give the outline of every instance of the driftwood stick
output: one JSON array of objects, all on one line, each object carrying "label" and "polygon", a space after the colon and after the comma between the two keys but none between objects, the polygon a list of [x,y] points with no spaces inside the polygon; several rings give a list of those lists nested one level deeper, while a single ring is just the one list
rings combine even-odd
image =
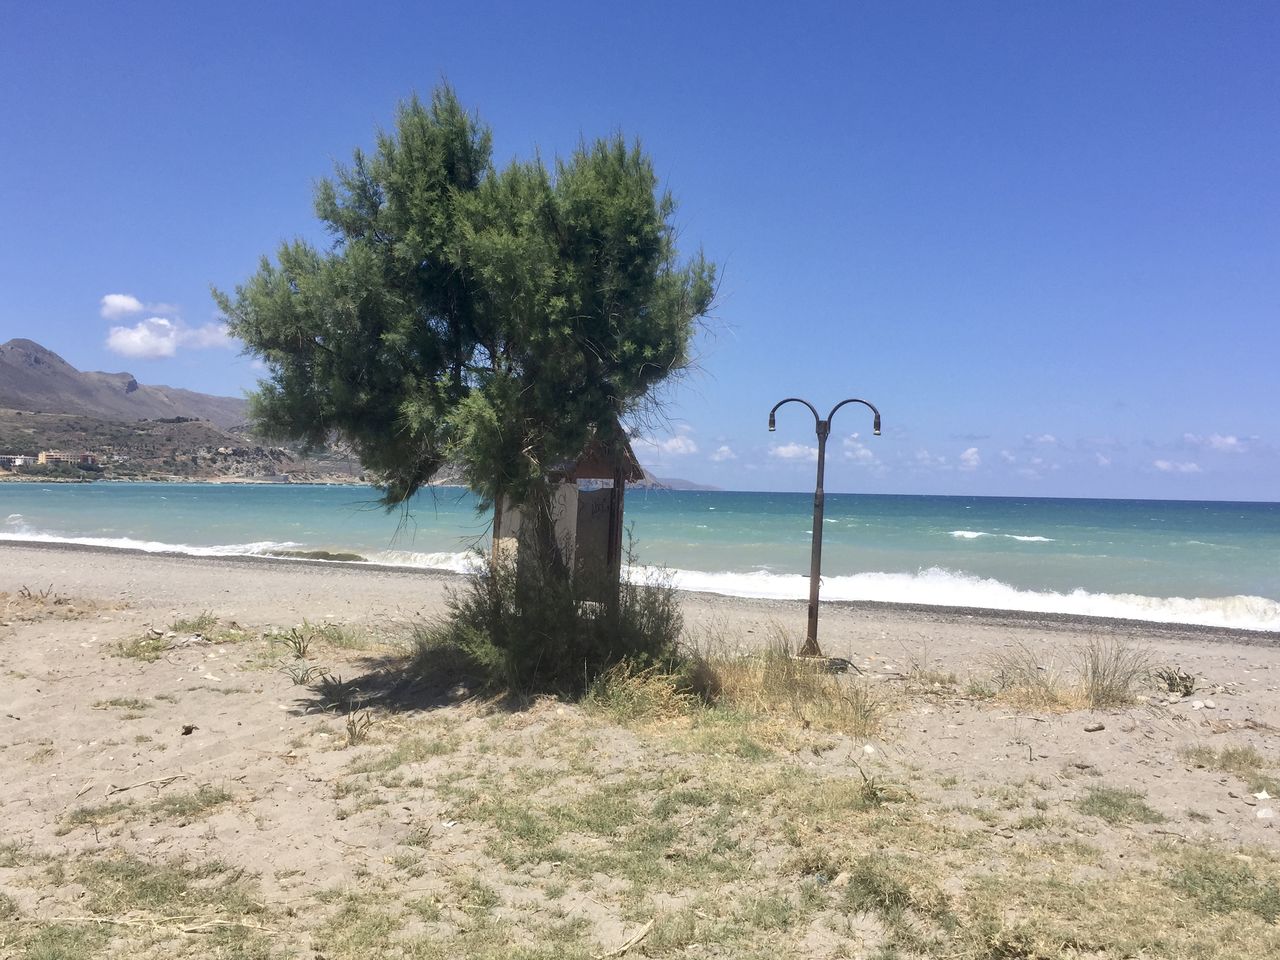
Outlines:
[{"label": "driftwood stick", "polygon": [[656,918],[651,920],[637,933],[619,947],[611,951],[596,956],[596,960],[607,960],[611,958],[620,956],[638,944],[651,930],[655,922]]},{"label": "driftwood stick", "polygon": [[[156,928],[164,925],[201,919],[199,914],[151,918],[128,918],[81,916],[23,918],[25,922],[42,924],[53,923],[81,923],[133,927],[147,927]],[[271,932],[271,928],[245,922],[220,919],[207,919],[193,925],[178,928],[181,933],[200,933],[214,927],[239,927]]]},{"label": "driftwood stick", "polygon": [[110,796],[120,792],[125,792],[142,786],[158,784],[161,786],[165,786],[179,779],[184,779],[188,776],[185,774],[177,774],[145,781],[126,786],[121,786],[111,785],[111,788],[107,791],[106,796]]}]

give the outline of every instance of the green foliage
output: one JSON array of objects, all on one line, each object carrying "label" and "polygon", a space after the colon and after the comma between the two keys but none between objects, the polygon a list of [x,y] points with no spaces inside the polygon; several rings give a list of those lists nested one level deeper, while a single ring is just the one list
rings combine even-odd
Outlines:
[{"label": "green foliage", "polygon": [[645,665],[674,662],[683,621],[675,588],[658,577],[642,583],[621,582],[616,604],[599,604],[581,599],[573,580],[555,575],[546,564],[529,564],[518,572],[512,564],[490,561],[465,587],[449,597],[449,615],[418,639],[417,663],[420,671],[463,667],[476,673],[492,687],[516,691],[551,690],[578,693],[612,666],[625,660],[642,670]]},{"label": "green foliage", "polygon": [[387,505],[404,502],[448,460],[461,464],[465,480],[486,504],[505,494],[518,504],[535,503],[545,492],[549,467],[577,456],[593,434],[611,444],[617,418],[635,410],[653,386],[685,365],[694,322],[711,309],[715,267],[700,256],[681,264],[675,246],[672,197],[661,191],[648,156],[619,136],[581,146],[549,170],[539,158],[493,167],[490,132],[444,85],[424,104],[415,97],[399,107],[394,132],[381,134],[371,155],[357,151],[352,162],[316,188],[316,210],[335,240],[328,253],[299,240],[286,244],[231,296],[214,291],[234,334],[266,362],[270,374],[253,401],[252,415],[266,435],[321,444],[337,433],[379,479]]}]

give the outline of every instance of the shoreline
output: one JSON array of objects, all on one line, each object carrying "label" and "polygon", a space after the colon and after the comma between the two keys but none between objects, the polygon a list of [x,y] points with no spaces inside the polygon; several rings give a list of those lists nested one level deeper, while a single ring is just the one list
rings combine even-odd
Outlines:
[{"label": "shoreline", "polygon": [[[1061,613],[947,605],[860,600],[822,600],[822,610],[846,620],[890,618],[916,624],[942,624],[1074,631],[1085,630],[1181,641],[1211,641],[1249,646],[1280,646],[1280,631],[1253,630],[1242,628]],[[151,551],[133,548],[41,541],[15,540],[0,537],[0,552],[29,550],[58,557],[86,557],[109,556],[165,566],[177,561],[177,569],[190,569],[201,566],[239,572],[271,570],[307,574],[329,581],[334,575],[406,582],[414,581],[429,583],[442,603],[445,589],[461,584],[466,575],[448,570],[361,561],[332,560],[239,554],[197,555],[175,551]],[[803,614],[808,600],[747,597],[703,591],[678,590],[685,608],[695,608],[697,620],[714,619],[716,615],[732,610],[757,615],[774,611]]]}]

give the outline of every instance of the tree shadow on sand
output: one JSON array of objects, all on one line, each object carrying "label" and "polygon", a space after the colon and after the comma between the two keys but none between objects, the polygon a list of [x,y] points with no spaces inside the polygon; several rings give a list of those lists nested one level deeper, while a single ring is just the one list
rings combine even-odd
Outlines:
[{"label": "tree shadow on sand", "polygon": [[446,647],[421,647],[411,652],[358,657],[348,663],[360,672],[350,677],[315,666],[298,684],[306,691],[295,698],[290,714],[297,716],[321,713],[346,714],[368,709],[394,713],[428,712],[481,700],[491,709],[516,712],[526,709],[538,693],[554,691],[533,691],[523,694],[494,690],[486,681],[482,670],[461,651]]}]

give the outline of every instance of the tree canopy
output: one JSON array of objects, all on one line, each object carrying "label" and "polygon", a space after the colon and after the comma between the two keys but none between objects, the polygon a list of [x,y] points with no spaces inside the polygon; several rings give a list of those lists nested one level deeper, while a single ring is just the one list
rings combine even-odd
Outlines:
[{"label": "tree canopy", "polygon": [[467,483],[486,503],[503,494],[522,504],[544,493],[548,469],[578,455],[593,435],[610,444],[619,418],[634,412],[654,385],[687,365],[694,326],[712,307],[716,268],[700,254],[681,262],[676,248],[673,198],[660,187],[648,155],[619,135],[585,144],[548,169],[540,158],[493,166],[490,130],[462,107],[452,89],[441,86],[426,105],[415,96],[398,108],[394,132],[381,133],[371,154],[356,150],[352,162],[316,186],[315,210],[334,240],[326,252],[300,240],[286,243],[231,295],[213,292],[233,332],[269,370],[252,402],[252,416],[264,434],[321,444],[339,435],[379,479],[387,505],[402,503],[449,461],[460,465]]}]

